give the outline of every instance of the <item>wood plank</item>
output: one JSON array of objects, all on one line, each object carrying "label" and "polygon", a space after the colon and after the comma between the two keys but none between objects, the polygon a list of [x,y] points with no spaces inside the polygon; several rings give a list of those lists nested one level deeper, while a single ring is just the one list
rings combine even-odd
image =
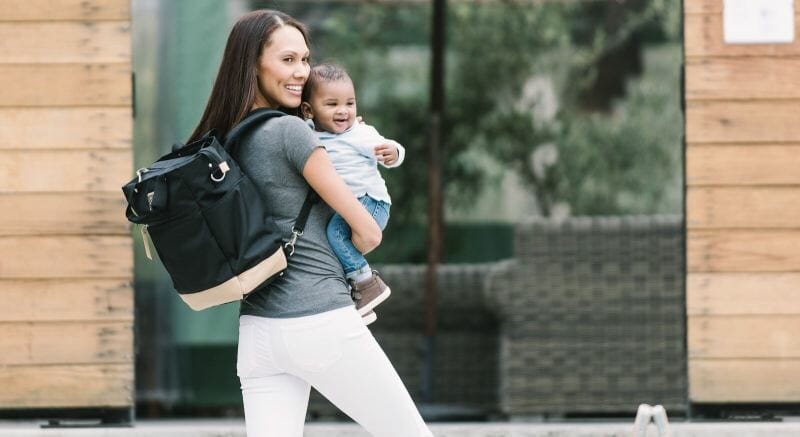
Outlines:
[{"label": "wood plank", "polygon": [[129,19],[131,14],[130,9],[130,0],[4,0],[3,5],[3,11],[0,20],[5,21],[31,21],[54,20],[114,20]]},{"label": "wood plank", "polygon": [[700,315],[759,315],[800,314],[800,273],[688,273],[686,286],[687,314],[691,316]]},{"label": "wood plank", "polygon": [[13,305],[0,305],[0,321],[5,322],[85,321],[132,321],[134,317],[134,294],[130,279],[96,279],[8,280],[2,279],[0,283],[0,301],[5,302],[13,302]]},{"label": "wood plank", "polygon": [[[723,18],[721,13],[713,13],[709,14],[684,14],[684,40],[685,54],[686,58],[697,57],[726,57],[749,56],[770,56],[783,57],[800,55],[800,26],[795,26],[795,42],[788,44],[725,44],[723,40]],[[800,9],[795,9],[796,21]]]},{"label": "wood plank", "polygon": [[690,316],[687,321],[687,331],[688,353],[690,359],[699,358],[800,358],[800,324],[800,314],[790,315],[708,316]]},{"label": "wood plank", "polygon": [[714,58],[710,59],[688,59],[686,65],[686,100],[721,99],[800,99],[800,77],[797,73],[800,68],[800,59],[794,58]]},{"label": "wood plank", "polygon": [[82,322],[58,322],[46,323],[42,322],[0,323],[0,348],[3,352],[0,356],[0,365],[82,364],[96,364],[129,363],[133,361],[133,321],[121,322]]},{"label": "wood plank", "polygon": [[132,150],[109,149],[107,150],[35,150],[24,151],[12,150],[0,151],[0,174],[5,175],[0,181],[0,193],[19,192],[92,192],[104,191],[120,193],[120,187],[133,176]]},{"label": "wood plank", "polygon": [[131,59],[131,37],[129,21],[76,22],[64,21],[54,22],[0,22],[0,41],[4,41],[0,48],[0,63],[129,63]]},{"label": "wood plank", "polygon": [[692,402],[800,402],[800,381],[797,377],[800,372],[800,360],[796,359],[701,359],[695,358],[688,361],[689,379],[689,396]]},{"label": "wood plank", "polygon": [[[723,9],[723,0],[687,0],[683,2],[684,13],[688,14],[711,13],[722,13]],[[800,0],[794,0],[795,11],[800,11]]]},{"label": "wood plank", "polygon": [[738,228],[753,229],[776,228],[800,228],[800,186],[790,187],[704,187],[688,186],[686,193],[686,209],[687,227],[691,229],[716,228]]},{"label": "wood plank", "polygon": [[688,101],[686,107],[686,137],[688,143],[748,143],[771,142],[800,142],[800,100],[771,100],[769,101]]},{"label": "wood plank", "polygon": [[800,245],[800,230],[765,230],[761,231],[751,230],[696,230],[688,229],[687,234],[687,264],[689,272],[800,272],[800,253],[797,249]]},{"label": "wood plank", "polygon": [[683,3],[683,10],[684,14],[720,13],[723,11],[723,0],[689,0],[684,2]]},{"label": "wood plank", "polygon": [[57,108],[0,108],[0,149],[61,149],[71,148],[92,149],[132,149],[133,123],[132,110],[128,107],[107,107]]},{"label": "wood plank", "polygon": [[90,365],[6,366],[0,374],[0,408],[48,408],[71,407],[125,407],[133,405],[134,381],[134,367],[132,363],[120,364]]},{"label": "wood plank", "polygon": [[132,277],[133,261],[132,238],[117,236],[93,236],[87,237],[63,236],[61,237],[0,237],[0,277],[7,279],[85,278],[107,278],[126,279]]},{"label": "wood plank", "polygon": [[705,145],[689,144],[686,150],[685,160],[686,172],[686,184],[691,187],[715,185],[738,186],[779,185],[789,185],[793,188],[800,183],[800,174],[797,170],[800,166],[800,144],[747,144]]},{"label": "wood plank", "polygon": [[130,235],[131,228],[124,215],[126,204],[121,192],[55,193],[28,193],[0,194],[0,236],[45,235]]},{"label": "wood plank", "polygon": [[0,88],[0,106],[24,107],[39,106],[55,107],[62,106],[130,106],[132,101],[131,94],[131,66],[126,63],[114,64],[0,64],[0,82],[13,85]]}]

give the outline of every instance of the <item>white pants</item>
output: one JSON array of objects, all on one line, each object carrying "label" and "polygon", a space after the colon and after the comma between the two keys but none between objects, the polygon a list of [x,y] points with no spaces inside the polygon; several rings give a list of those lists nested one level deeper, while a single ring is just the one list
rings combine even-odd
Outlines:
[{"label": "white pants", "polygon": [[375,436],[432,437],[406,389],[390,362],[354,308],[348,307],[310,316],[286,319],[240,316],[237,372],[241,382],[245,414],[247,437],[302,437],[311,386]]}]

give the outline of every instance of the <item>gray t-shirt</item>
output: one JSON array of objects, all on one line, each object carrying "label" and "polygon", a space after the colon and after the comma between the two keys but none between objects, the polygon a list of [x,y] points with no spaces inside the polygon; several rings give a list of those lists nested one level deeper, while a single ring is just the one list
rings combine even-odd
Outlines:
[{"label": "gray t-shirt", "polygon": [[[334,211],[320,199],[312,208],[302,236],[297,241],[294,255],[289,258],[287,272],[269,285],[252,292],[241,305],[240,314],[277,318],[306,316],[353,305],[345,280],[342,266],[333,253],[326,237],[325,228]],[[277,224],[286,239],[290,236],[292,227],[310,187],[302,176],[302,171],[310,155],[319,145],[315,135],[301,119],[293,116],[284,116],[272,119],[240,140],[237,153],[238,162],[267,200]]]}]

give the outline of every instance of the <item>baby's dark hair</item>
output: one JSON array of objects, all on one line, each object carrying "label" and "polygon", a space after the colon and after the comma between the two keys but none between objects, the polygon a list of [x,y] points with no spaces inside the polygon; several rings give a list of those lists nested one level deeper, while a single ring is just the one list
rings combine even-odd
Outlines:
[{"label": "baby's dark hair", "polygon": [[352,81],[352,80],[344,68],[332,63],[323,63],[312,68],[309,75],[302,92],[302,102],[308,102],[316,87],[321,83],[328,83],[338,81]]}]

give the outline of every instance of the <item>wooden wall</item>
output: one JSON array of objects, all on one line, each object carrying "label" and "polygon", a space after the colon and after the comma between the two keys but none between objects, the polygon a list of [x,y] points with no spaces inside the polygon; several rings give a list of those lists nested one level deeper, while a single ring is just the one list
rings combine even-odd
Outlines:
[{"label": "wooden wall", "polygon": [[[684,0],[685,28],[686,85],[687,279],[688,341],[690,398],[692,402],[800,402],[800,227],[800,31],[792,44],[758,45],[727,45],[723,43],[722,0]],[[800,0],[795,1],[795,13],[800,12]],[[796,29],[800,30],[800,22],[795,18]]]},{"label": "wooden wall", "polygon": [[131,176],[132,159],[131,29],[129,0],[4,0],[0,14],[0,242],[0,408],[125,407],[133,405],[133,339],[132,244],[125,218],[120,186]]}]

